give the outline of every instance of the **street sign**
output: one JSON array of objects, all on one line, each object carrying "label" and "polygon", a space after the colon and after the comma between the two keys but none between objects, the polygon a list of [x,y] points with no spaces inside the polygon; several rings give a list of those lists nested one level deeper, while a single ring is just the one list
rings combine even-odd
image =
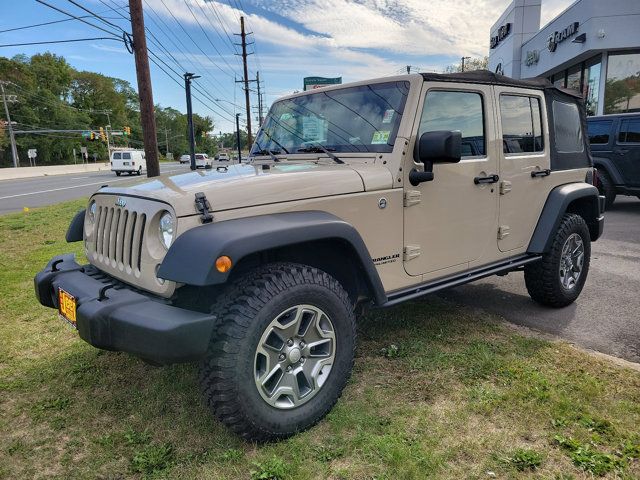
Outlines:
[{"label": "street sign", "polygon": [[81,146],[80,151],[81,149],[81,154],[86,156],[87,154],[87,147],[83,146]]},{"label": "street sign", "polygon": [[31,158],[36,158],[37,154],[37,150],[35,149],[29,149],[28,152],[28,157]]},{"label": "street sign", "polygon": [[91,134],[91,132],[89,131],[83,131],[82,133],[82,137],[85,138],[89,138]]},{"label": "street sign", "polygon": [[303,86],[304,91],[320,88],[329,85],[338,84],[342,84],[342,77],[329,78],[323,77],[305,77],[303,80]]},{"label": "street sign", "polygon": [[125,134],[125,132],[121,131],[112,131],[110,132],[111,136],[124,136]]}]

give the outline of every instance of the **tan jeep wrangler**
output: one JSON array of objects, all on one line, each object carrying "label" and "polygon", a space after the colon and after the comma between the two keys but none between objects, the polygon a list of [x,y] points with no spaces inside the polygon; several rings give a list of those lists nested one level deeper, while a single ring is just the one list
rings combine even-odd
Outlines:
[{"label": "tan jeep wrangler", "polygon": [[128,352],[150,362],[161,364],[199,360],[201,386],[208,404],[221,421],[244,438],[262,440],[286,437],[317,423],[338,400],[353,367],[356,313],[366,306],[385,307],[488,276],[523,270],[527,289],[534,301],[553,307],[565,307],[579,296],[589,271],[590,243],[602,235],[604,198],[598,196],[585,129],[584,109],[580,98],[541,80],[519,81],[484,71],[459,74],[414,74],[330,87],[290,96],[275,102],[252,148],[250,162],[154,179],[129,188],[101,188],[72,222],[66,240],[83,242],[89,265],[79,265],[71,254],[55,257],[34,280],[39,303],[55,309],[77,329],[81,338],[98,348]]}]

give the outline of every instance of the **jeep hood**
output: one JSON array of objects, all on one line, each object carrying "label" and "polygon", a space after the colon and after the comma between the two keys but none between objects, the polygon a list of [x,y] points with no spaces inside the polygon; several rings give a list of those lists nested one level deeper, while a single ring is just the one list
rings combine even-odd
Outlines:
[{"label": "jeep hood", "polygon": [[97,192],[128,196],[137,196],[163,201],[172,205],[179,217],[198,214],[195,208],[195,194],[202,191],[209,201],[213,212],[231,209],[359,192],[392,187],[393,179],[388,169],[367,164],[349,165],[325,165],[308,162],[302,163],[285,163],[281,164],[270,163],[268,169],[260,165],[231,165],[205,170],[199,170],[168,176],[163,176],[129,187],[105,187]]}]

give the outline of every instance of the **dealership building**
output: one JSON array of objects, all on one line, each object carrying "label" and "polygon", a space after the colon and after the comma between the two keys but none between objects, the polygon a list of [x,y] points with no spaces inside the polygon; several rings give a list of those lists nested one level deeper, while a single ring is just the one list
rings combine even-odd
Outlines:
[{"label": "dealership building", "polygon": [[631,112],[640,112],[640,0],[577,0],[559,15],[541,28],[541,0],[513,0],[490,30],[489,70],[515,78],[546,77],[555,84],[582,92],[589,115],[596,115]]}]

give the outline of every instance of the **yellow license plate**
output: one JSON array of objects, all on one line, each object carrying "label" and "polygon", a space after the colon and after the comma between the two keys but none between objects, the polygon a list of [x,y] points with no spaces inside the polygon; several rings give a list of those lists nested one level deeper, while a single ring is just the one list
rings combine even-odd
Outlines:
[{"label": "yellow license plate", "polygon": [[59,305],[59,313],[61,317],[69,323],[76,329],[76,298],[72,295],[60,288],[58,293]]}]

